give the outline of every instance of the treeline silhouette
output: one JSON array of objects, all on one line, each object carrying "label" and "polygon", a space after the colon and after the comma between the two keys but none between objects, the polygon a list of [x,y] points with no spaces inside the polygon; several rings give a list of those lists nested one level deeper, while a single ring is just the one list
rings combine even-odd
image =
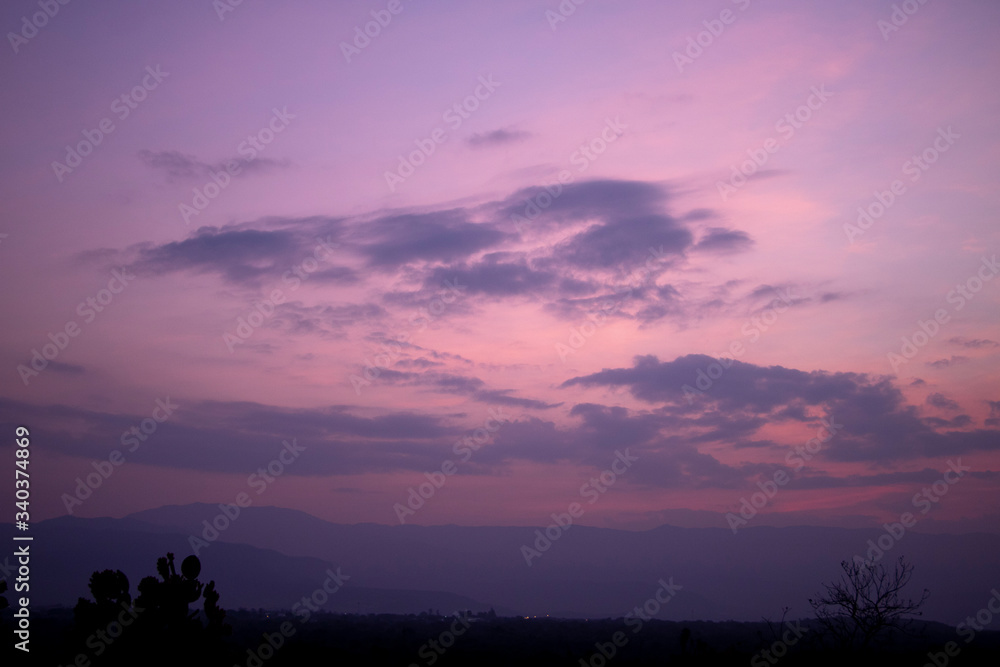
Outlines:
[{"label": "treeline silhouette", "polygon": [[[234,647],[224,640],[233,630],[225,621],[226,613],[219,605],[220,594],[216,591],[214,580],[204,584],[198,579],[202,566],[197,556],[188,556],[181,564],[181,573],[177,572],[173,552],[156,560],[156,576],[146,576],[137,585],[137,595],[133,597],[127,576],[119,570],[94,571],[89,580],[89,590],[93,599],[80,598],[72,611],[71,623],[62,612],[32,613],[30,653],[11,648],[3,654],[14,656],[15,664],[62,665],[78,667],[140,665],[224,665],[235,656]],[[0,597],[0,609],[7,607],[8,601]],[[6,589],[6,582],[1,582],[0,593]]]},{"label": "treeline silhouette", "polygon": [[[901,559],[892,566],[844,561],[842,579],[823,585],[823,592],[810,601],[815,617],[789,621],[787,607],[778,621],[744,622],[674,622],[647,620],[639,630],[618,618],[579,620],[548,618],[497,617],[495,613],[456,612],[448,615],[433,609],[418,615],[312,613],[306,623],[300,616],[284,610],[222,610],[214,579],[202,584],[200,559],[188,555],[177,570],[172,552],[156,560],[156,575],[142,578],[133,596],[127,576],[119,570],[94,571],[89,580],[90,599],[81,597],[73,609],[33,613],[32,654],[26,655],[5,644],[3,664],[30,664],[87,667],[128,665],[250,667],[341,665],[457,666],[558,665],[592,667],[647,665],[853,665],[1000,665],[1000,633],[984,631],[972,643],[960,645],[960,658],[945,652],[944,646],[956,640],[955,628],[916,620],[929,591],[912,600],[903,595],[914,567]],[[10,611],[5,611],[0,626],[10,622]],[[9,605],[0,595],[0,611]]]},{"label": "treeline silhouette", "polygon": [[[81,597],[74,609],[75,633],[87,649],[106,657],[101,664],[135,664],[137,659],[151,659],[176,665],[178,660],[211,660],[224,658],[224,648],[220,639],[231,632],[231,627],[223,622],[226,614],[218,605],[220,596],[212,580],[206,585],[198,580],[202,565],[196,556],[189,556],[182,562],[180,575],[176,571],[174,553],[157,559],[156,569],[159,577],[145,576],[138,584],[138,594],[133,601],[126,575],[121,570],[94,572],[90,578],[89,587],[93,601]],[[203,598],[202,610],[189,610]],[[149,650],[157,646],[155,655]]]}]

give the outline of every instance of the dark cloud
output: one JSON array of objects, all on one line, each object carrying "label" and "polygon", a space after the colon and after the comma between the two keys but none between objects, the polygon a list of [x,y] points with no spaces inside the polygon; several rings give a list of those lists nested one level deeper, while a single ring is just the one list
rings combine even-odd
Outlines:
[{"label": "dark cloud", "polygon": [[37,438],[44,439],[49,451],[81,457],[81,473],[90,470],[88,460],[106,459],[113,450],[121,451],[126,461],[171,468],[247,474],[274,459],[288,440],[305,447],[300,464],[288,465],[287,475],[353,474],[391,470],[428,470],[439,465],[452,444],[464,430],[437,417],[408,413],[394,413],[373,417],[360,417],[341,407],[296,410],[250,403],[232,403],[171,401],[179,406],[169,419],[159,424],[155,432],[131,451],[128,431],[153,415],[153,402],[148,414],[120,415],[54,405],[33,406],[0,399],[0,423],[7,425],[24,422],[40,424],[33,429]]},{"label": "dark cloud", "polygon": [[366,257],[370,266],[382,269],[397,269],[408,263],[416,261],[448,261],[463,260],[470,255],[497,245],[509,236],[489,225],[470,222],[465,211],[460,208],[432,213],[418,213],[394,215],[377,219],[354,228],[351,240],[356,241],[359,252]]},{"label": "dark cloud", "polygon": [[933,368],[946,368],[966,362],[969,358],[959,355],[953,355],[949,358],[944,358],[929,362],[926,362],[926,365]]},{"label": "dark cloud", "polygon": [[293,335],[316,335],[329,338],[344,338],[344,329],[351,325],[361,322],[377,321],[387,314],[384,308],[376,304],[351,304],[307,306],[299,302],[288,302],[279,305],[266,325]]},{"label": "dark cloud", "polygon": [[[296,218],[274,217],[220,227],[202,227],[183,240],[137,246],[120,253],[135,271],[162,275],[182,271],[219,275],[230,284],[258,290],[275,285],[292,288],[309,279],[313,284],[356,285],[365,280],[364,268],[395,273],[398,279],[381,297],[382,304],[410,310],[429,307],[438,296],[446,293],[449,315],[475,312],[476,300],[453,302],[449,285],[462,284],[462,293],[495,298],[528,297],[539,300],[547,310],[570,320],[602,307],[609,298],[629,301],[613,315],[647,325],[668,317],[703,316],[696,301],[685,302],[675,285],[656,285],[662,275],[694,249],[725,252],[748,248],[752,241],[746,233],[714,226],[696,244],[689,225],[715,217],[711,210],[696,209],[676,219],[664,211],[670,196],[664,185],[632,181],[600,180],[520,190],[507,198],[470,208],[456,207],[393,211],[347,219],[319,216]],[[566,224],[562,239],[549,238],[538,247],[511,249],[525,241],[503,219],[530,198],[538,199],[543,192],[548,198],[537,219],[553,228]],[[181,176],[196,173],[205,166],[180,153],[148,153],[144,158]],[[313,261],[320,240],[336,249],[302,276],[302,263]],[[305,330],[313,319],[307,318],[295,328]]]},{"label": "dark cloud", "polygon": [[774,449],[778,448],[778,444],[771,440],[747,440],[743,441],[733,443],[733,449]]},{"label": "dark cloud", "polygon": [[561,241],[550,256],[558,264],[587,270],[602,269],[619,269],[632,270],[646,263],[651,254],[659,262],[682,256],[693,245],[693,235],[684,222],[667,215],[664,210],[669,196],[666,188],[656,184],[628,181],[598,180],[564,185],[529,188],[517,192],[500,205],[501,216],[526,215],[526,206],[533,211],[528,222],[541,228],[567,224],[588,224],[586,228]]},{"label": "dark cloud", "polygon": [[[501,474],[515,461],[568,464],[604,470],[621,450],[640,458],[625,483],[664,488],[745,488],[755,480],[769,477],[786,466],[768,462],[722,461],[712,453],[725,446],[737,451],[789,451],[787,447],[758,435],[772,421],[800,424],[803,442],[817,433],[819,414],[828,414],[843,428],[824,448],[821,459],[879,461],[925,455],[955,456],[964,452],[998,448],[997,431],[954,431],[940,435],[916,416],[883,381],[861,375],[795,371],[746,365],[758,392],[770,395],[764,400],[736,397],[741,391],[730,391],[724,399],[712,399],[714,387],[700,405],[656,400],[647,411],[581,402],[568,411],[569,422],[558,425],[529,415],[511,416],[504,408],[547,409],[559,406],[512,395],[512,391],[488,389],[480,379],[451,373],[382,370],[382,380],[464,395],[486,404],[481,415],[469,414],[465,425],[444,417],[401,412],[364,416],[369,410],[348,406],[294,409],[243,402],[180,402],[175,413],[150,436],[150,445],[125,454],[126,460],[164,467],[245,474],[273,459],[287,439],[306,447],[302,466],[288,466],[290,475],[356,474],[405,470],[420,472],[437,468],[446,459],[457,459],[453,445],[490,414],[502,414],[508,421],[470,462],[463,462],[462,474]],[[84,471],[88,459],[106,458],[112,449],[123,449],[122,435],[153,413],[121,415],[55,405],[35,406],[0,399],[0,428],[24,421],[41,424],[38,435],[52,451],[79,457]],[[792,473],[794,489],[930,482],[930,472],[867,474],[836,478],[809,466],[802,473]],[[567,385],[628,381],[637,385],[656,381],[654,370],[670,375],[671,365],[642,357],[632,369],[610,369]],[[962,414],[941,427],[959,428],[970,423]],[[798,399],[788,397],[792,386],[797,387]],[[761,406],[771,406],[766,414],[755,411]],[[990,408],[1000,415],[1000,402]],[[634,377],[613,377],[622,371]]]},{"label": "dark cloud", "polygon": [[435,367],[439,367],[445,365],[441,362],[433,361],[423,358],[418,358],[416,359],[402,359],[396,362],[395,366],[407,368],[419,368],[423,369]]},{"label": "dark cloud", "polygon": [[644,325],[653,323],[669,316],[680,316],[683,312],[683,308],[679,293],[671,286],[657,287],[655,299],[637,311],[634,316]]},{"label": "dark cloud", "polygon": [[533,399],[523,398],[510,395],[512,390],[482,390],[474,393],[473,396],[476,400],[487,404],[509,406],[530,409],[546,410],[562,406],[564,403],[557,403],[553,404]]},{"label": "dark cloud", "polygon": [[474,134],[465,140],[469,145],[475,148],[480,148],[520,142],[525,140],[532,135],[525,131],[503,129],[499,129],[490,132]]},{"label": "dark cloud", "polygon": [[587,446],[599,449],[613,449],[619,446],[640,446],[650,442],[657,437],[661,429],[666,425],[663,417],[651,413],[633,414],[624,407],[612,407],[589,403],[574,405],[569,414],[582,419],[582,425],[577,431],[576,441],[582,446]]},{"label": "dark cloud", "polygon": [[558,245],[553,255],[558,260],[579,268],[592,269],[596,268],[607,269],[635,267],[645,264],[648,260],[681,256],[693,244],[693,235],[688,229],[669,216],[655,215],[618,219],[602,224],[592,226]]},{"label": "dark cloud", "polygon": [[783,284],[775,286],[768,284],[761,284],[755,288],[745,297],[735,300],[735,303],[746,308],[752,313],[758,313],[778,307],[782,308],[809,304],[815,302],[815,297],[803,296],[803,288],[797,285]]},{"label": "dark cloud", "polygon": [[82,366],[75,364],[53,360],[49,360],[47,368],[57,373],[68,375],[82,375],[86,373],[86,369]]},{"label": "dark cloud", "polygon": [[629,317],[622,309],[628,295],[601,295],[583,298],[560,298],[544,305],[544,310],[551,315],[567,321],[577,321],[585,318],[595,320],[603,321],[604,318],[612,318]]},{"label": "dark cloud", "polygon": [[454,266],[437,268],[426,276],[424,284],[425,288],[432,289],[440,285],[446,280],[453,280],[465,286],[471,294],[482,294],[490,296],[510,296],[540,292],[558,283],[560,279],[556,273],[532,268],[523,257],[515,258],[510,261],[500,261],[506,254],[495,253],[485,256],[483,261],[470,265],[463,264]]},{"label": "dark cloud", "polygon": [[[676,284],[663,284],[663,276],[694,251],[731,252],[748,249],[753,242],[747,233],[713,225],[697,237],[690,227],[716,218],[714,211],[698,208],[676,218],[666,210],[671,195],[665,185],[634,181],[596,180],[546,188],[527,188],[506,198],[472,207],[432,207],[422,210],[397,210],[344,219],[321,216],[293,218],[275,217],[219,227],[202,227],[182,240],[134,247],[125,252],[136,272],[159,275],[180,272],[219,275],[225,282],[248,290],[295,289],[299,284],[355,286],[372,279],[364,269],[394,274],[390,289],[380,286],[377,305],[285,303],[266,326],[294,335],[311,335],[333,340],[346,337],[352,324],[388,326],[391,318],[427,309],[439,320],[475,313],[483,301],[525,297],[538,302],[544,311],[571,322],[596,314],[608,319],[631,319],[641,328],[668,320],[695,320],[717,313],[752,312],[768,307],[787,287],[758,286],[749,297],[713,296],[706,302],[703,297],[683,294]],[[528,249],[503,217],[544,193],[549,199],[537,218],[552,232],[544,242]],[[189,155],[149,153],[145,157],[180,176],[198,172],[201,167]],[[804,293],[785,298],[790,305],[821,302],[835,297],[829,292],[808,296]],[[303,262],[316,258],[319,239],[335,249],[303,275]],[[532,399],[506,396],[507,405],[547,409],[549,404]],[[269,353],[274,347],[261,341],[244,346]],[[433,310],[440,300],[447,306],[441,313]]]},{"label": "dark cloud", "polygon": [[808,372],[776,366],[764,367],[732,360],[719,361],[703,355],[689,355],[665,363],[652,356],[637,357],[632,368],[609,369],[565,381],[562,387],[625,387],[639,400],[660,405],[662,413],[683,419],[688,426],[697,427],[699,420],[713,419],[717,423],[716,432],[708,432],[699,437],[688,432],[686,442],[749,438],[763,422],[758,420],[816,423],[817,415],[828,414],[844,427],[824,450],[823,457],[843,461],[888,461],[917,456],[932,457],[978,450],[1000,449],[999,432],[991,430],[940,432],[934,428],[964,428],[972,422],[965,414],[939,423],[920,419],[915,406],[907,405],[902,394],[887,377],[850,373]]},{"label": "dark cloud", "polygon": [[[538,461],[576,459],[581,453],[571,447],[573,433],[558,431],[553,425],[530,419],[520,428],[502,406],[489,406],[467,424],[452,423],[441,417],[401,412],[369,417],[360,416],[344,405],[312,409],[291,409],[246,402],[192,402],[167,398],[176,411],[135,448],[128,432],[153,415],[154,403],[147,414],[113,414],[58,405],[35,406],[0,398],[0,424],[11,432],[19,423],[34,423],[33,437],[46,443],[47,451],[80,458],[80,472],[92,471],[90,460],[105,460],[113,450],[121,451],[126,462],[178,469],[247,474],[272,461],[291,439],[304,448],[300,464],[289,464],[285,473],[291,475],[338,475],[407,470],[421,472],[439,468],[445,459],[458,460],[454,445],[493,415],[511,421],[499,431],[512,430],[505,447],[488,456],[479,456],[468,472],[491,472],[517,458]],[[546,437],[538,448],[538,426],[555,437]]]},{"label": "dark cloud", "polygon": [[147,167],[165,172],[169,177],[186,179],[202,178],[211,173],[211,166],[199,160],[192,155],[182,153],[178,151],[160,151],[140,150],[137,155]]},{"label": "dark cloud", "polygon": [[985,426],[1000,427],[1000,401],[987,401],[987,403],[990,407],[990,416],[985,421]]},{"label": "dark cloud", "polygon": [[989,339],[970,339],[960,336],[949,338],[948,342],[961,347],[969,349],[995,348],[1000,347],[1000,343]]},{"label": "dark cloud", "polygon": [[576,297],[590,295],[597,291],[599,288],[598,284],[591,280],[581,279],[563,276],[559,279],[558,288],[560,293]]},{"label": "dark cloud", "polygon": [[[251,173],[268,171],[289,166],[288,162],[259,157],[249,161],[242,158],[237,158],[213,164],[202,161],[192,155],[176,151],[166,150],[162,151],[140,150],[137,157],[150,169],[162,172],[171,180],[197,180],[211,178],[213,174],[224,172],[231,176],[238,176]],[[227,166],[233,167],[227,170]]]},{"label": "dark cloud", "polygon": [[328,268],[319,270],[311,274],[307,274],[307,280],[322,283],[350,285],[360,282],[360,273],[352,268],[344,266],[333,266]]},{"label": "dark cloud", "polygon": [[474,377],[469,377],[445,373],[430,372],[419,375],[420,384],[432,385],[448,392],[459,393],[472,393],[486,385],[481,379]]},{"label": "dark cloud", "polygon": [[[186,239],[154,246],[138,247],[135,251],[137,257],[130,266],[138,272],[162,274],[179,271],[192,271],[198,273],[217,273],[231,283],[258,287],[264,279],[281,281],[287,288],[297,287],[303,280],[315,280],[319,282],[352,284],[357,281],[357,273],[349,268],[330,264],[338,251],[338,243],[333,240],[338,230],[338,221],[324,218],[319,225],[314,218],[302,222],[312,233],[287,227],[283,229],[257,229],[244,226],[202,227]],[[304,269],[303,262],[311,262],[312,273]]]},{"label": "dark cloud", "polygon": [[758,413],[768,413],[792,401],[800,400],[812,405],[846,396],[856,389],[857,374],[830,374],[819,372],[810,373],[777,366],[766,368],[731,360],[731,367],[723,370],[719,380],[713,382],[708,374],[717,372],[720,366],[716,359],[703,355],[687,355],[670,362],[661,362],[654,356],[637,356],[631,369],[607,369],[591,375],[569,379],[562,386],[627,386],[636,397],[649,402],[687,403],[684,387],[689,386],[696,389],[705,384],[698,381],[703,375],[710,384],[710,398],[722,403],[722,407],[738,410],[750,409]]},{"label": "dark cloud", "polygon": [[[499,205],[499,215],[512,219],[512,228],[545,230],[573,226],[575,231],[557,243],[549,258],[553,268],[595,271],[634,271],[644,266],[655,267],[653,271],[661,272],[683,258],[689,250],[696,248],[689,224],[714,217],[713,211],[699,209],[677,219],[666,212],[669,194],[665,186],[652,183],[611,180],[596,180],[586,182],[521,189]],[[733,252],[748,249],[753,242],[746,233],[713,226],[702,240],[701,251]]]},{"label": "dark cloud", "polygon": [[279,266],[279,259],[290,258],[297,248],[295,236],[289,231],[233,230],[221,230],[211,227],[203,227],[193,236],[181,241],[167,243],[141,252],[140,260],[134,265],[136,269],[164,273],[181,270],[193,270],[201,272],[217,271],[230,281],[242,282],[281,270],[285,266]]},{"label": "dark cloud", "polygon": [[607,180],[595,180],[554,186],[525,188],[516,192],[499,204],[501,215],[506,218],[514,214],[525,215],[525,207],[528,202],[536,202],[539,206],[539,214],[528,222],[533,225],[546,225],[569,222],[573,223],[597,220],[626,219],[661,212],[668,198],[667,188],[656,184],[633,181]]},{"label": "dark cloud", "polygon": [[562,403],[552,404],[533,399],[511,396],[512,390],[487,389],[485,382],[478,378],[437,371],[418,372],[392,372],[382,371],[380,378],[399,384],[428,387],[438,392],[466,395],[477,401],[488,404],[533,409],[548,409],[559,407]]},{"label": "dark cloud", "polygon": [[941,478],[942,471],[931,468],[925,468],[918,471],[881,473],[875,474],[853,474],[837,477],[826,475],[810,475],[794,476],[786,488],[793,489],[820,489],[883,486],[902,484],[915,486],[932,484]]},{"label": "dark cloud", "polygon": [[946,397],[940,393],[935,393],[928,396],[926,400],[928,404],[941,409],[948,410],[960,410],[958,403]]},{"label": "dark cloud", "polygon": [[[845,301],[859,294],[855,292],[835,291],[824,290],[819,286],[790,283],[783,283],[776,285],[765,284],[759,285],[744,297],[732,298],[732,304],[738,307],[743,307],[748,309],[752,312],[760,311],[774,307],[810,305],[822,305],[834,302]],[[725,290],[725,297],[729,298],[729,290]]]},{"label": "dark cloud", "polygon": [[972,418],[968,415],[962,414],[950,419],[946,419],[938,417],[933,417],[925,418],[925,422],[936,429],[941,429],[964,428],[972,424]]},{"label": "dark cloud", "polygon": [[750,248],[754,244],[751,238],[746,232],[716,227],[708,228],[706,233],[698,242],[694,249],[701,251],[720,253],[742,252]]},{"label": "dark cloud", "polygon": [[[342,263],[351,256],[361,256],[369,266],[385,270],[401,268],[411,262],[464,260],[470,255],[498,244],[508,236],[486,225],[470,222],[464,210],[457,209],[431,213],[392,214],[364,222],[353,221],[350,225],[339,219],[318,217],[297,219],[272,219],[220,228],[203,227],[184,240],[134,249],[137,257],[132,266],[138,270],[159,273],[187,270],[205,273],[218,273],[230,282],[257,286],[263,278],[279,278],[291,285],[304,280],[337,284],[354,284],[361,278],[358,270]],[[317,258],[323,261],[303,273],[303,262],[312,262]],[[319,245],[321,241],[337,251],[336,257]]]}]

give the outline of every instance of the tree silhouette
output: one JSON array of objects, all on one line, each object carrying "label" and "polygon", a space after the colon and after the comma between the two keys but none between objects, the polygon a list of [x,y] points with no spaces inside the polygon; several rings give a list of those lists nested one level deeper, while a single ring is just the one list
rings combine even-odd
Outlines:
[{"label": "tree silhouette", "polygon": [[[108,640],[108,648],[123,661],[141,659],[147,664],[163,664],[180,659],[199,658],[198,663],[221,652],[220,638],[231,633],[231,627],[223,622],[226,614],[218,603],[221,595],[216,591],[214,580],[205,585],[198,580],[202,565],[196,556],[189,556],[182,562],[180,575],[176,570],[174,553],[168,553],[166,557],[158,558],[156,567],[159,577],[147,576],[140,581],[136,598],[132,599],[127,578],[123,572],[108,570],[92,573],[89,584],[93,601],[81,597],[73,611],[80,636],[96,634],[116,623],[126,626],[125,619],[134,619],[113,646]],[[190,610],[190,605],[203,598],[202,611],[207,623],[202,624],[198,609]]]},{"label": "tree silhouette", "polygon": [[[785,625],[787,615],[792,607],[786,606],[782,608],[782,614],[781,619],[776,623],[772,623],[769,617],[762,617],[762,619],[766,624],[771,637],[769,641],[773,642],[782,640],[782,632]],[[757,632],[758,638],[764,642],[763,633],[759,631]]]},{"label": "tree silhouette", "polygon": [[74,615],[78,627],[92,629],[107,625],[114,621],[117,614],[130,607],[132,601],[129,592],[129,582],[125,574],[119,570],[113,571],[111,569],[92,573],[89,582],[89,589],[95,601],[79,598],[74,610]]},{"label": "tree silhouette", "polygon": [[223,621],[225,613],[218,605],[219,595],[215,590],[214,579],[206,586],[197,580],[201,570],[200,560],[195,556],[189,556],[181,563],[181,575],[176,572],[174,553],[168,553],[166,557],[158,558],[157,569],[160,579],[153,576],[144,577],[138,585],[139,595],[136,599],[136,606],[143,610],[146,619],[145,623],[159,626],[172,633],[189,633],[202,628],[197,611],[189,611],[189,606],[204,595],[203,609],[208,623],[208,629],[216,634],[227,634]]},{"label": "tree silhouette", "polygon": [[815,612],[818,620],[829,632],[835,641],[844,649],[866,649],[884,633],[904,629],[908,623],[908,617],[921,615],[919,609],[930,594],[925,588],[919,600],[903,598],[901,593],[912,577],[913,566],[900,557],[891,571],[881,564],[858,561],[841,561],[843,573],[839,581],[824,585],[825,593],[809,601]]}]

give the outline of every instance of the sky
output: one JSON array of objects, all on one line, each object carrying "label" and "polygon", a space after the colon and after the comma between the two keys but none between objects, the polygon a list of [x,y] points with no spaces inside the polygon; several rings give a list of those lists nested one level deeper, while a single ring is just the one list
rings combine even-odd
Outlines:
[{"label": "sky", "polygon": [[0,159],[2,305],[0,423],[32,429],[33,518],[119,516],[167,504],[230,503],[243,492],[256,504],[295,508],[337,523],[543,525],[578,502],[577,523],[639,530],[661,525],[831,525],[875,528],[910,511],[926,530],[997,530],[1000,495],[1000,278],[996,174],[1000,5],[984,0],[916,3],[747,0],[704,2],[517,1],[494,3],[215,1],[67,3],[47,17],[37,2],[18,0],[0,8],[5,38]]}]

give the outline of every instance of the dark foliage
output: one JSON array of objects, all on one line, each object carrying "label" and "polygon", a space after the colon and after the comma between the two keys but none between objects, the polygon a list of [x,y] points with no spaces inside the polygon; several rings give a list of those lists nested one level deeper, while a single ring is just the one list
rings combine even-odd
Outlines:
[{"label": "dark foliage", "polygon": [[924,590],[920,598],[916,600],[903,597],[902,591],[912,578],[913,566],[901,557],[891,570],[878,563],[841,561],[843,575],[839,581],[824,585],[824,593],[809,601],[832,641],[842,650],[866,650],[877,642],[891,638],[895,631],[906,631],[911,617],[920,615],[920,608],[929,596],[929,591]]},{"label": "dark foliage", "polygon": [[[88,586],[94,600],[80,598],[74,609],[75,636],[78,653],[101,659],[101,664],[174,664],[181,660],[195,664],[208,664],[223,659],[228,650],[221,639],[231,633],[231,627],[224,622],[226,612],[218,605],[220,597],[212,580],[206,585],[198,580],[202,565],[197,557],[189,556],[182,562],[180,575],[176,571],[174,554],[168,553],[166,557],[159,558],[156,565],[158,576],[145,576],[138,585],[138,595],[133,599],[129,591],[129,582],[124,572],[108,570],[93,573]],[[201,609],[190,610],[199,600],[203,601]]]}]

